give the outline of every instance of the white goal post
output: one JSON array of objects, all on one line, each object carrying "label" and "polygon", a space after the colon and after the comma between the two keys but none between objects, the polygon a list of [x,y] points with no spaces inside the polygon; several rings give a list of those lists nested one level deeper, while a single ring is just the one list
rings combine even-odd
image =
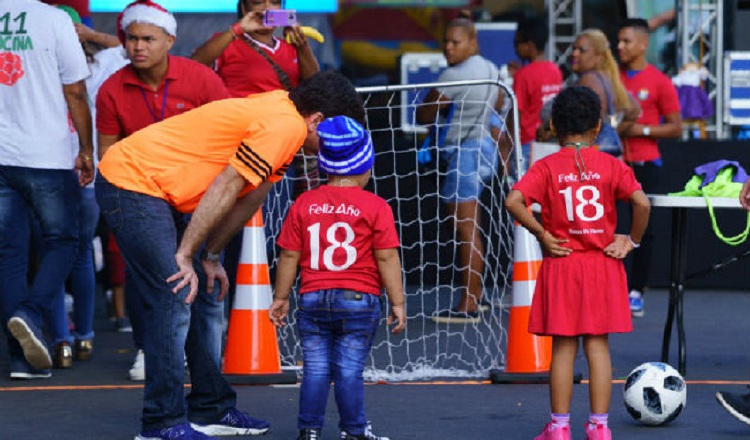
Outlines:
[{"label": "white goal post", "polygon": [[[401,250],[407,308],[407,330],[395,336],[381,323],[365,373],[366,379],[373,381],[407,381],[440,378],[486,378],[490,369],[503,369],[505,361],[507,306],[512,283],[513,220],[503,207],[505,197],[516,179],[515,170],[520,169],[518,117],[508,118],[508,112],[516,112],[515,97],[511,89],[500,81],[480,80],[455,82],[359,88],[366,107],[367,126],[373,137],[376,153],[372,179],[367,188],[387,200],[393,210],[397,229],[402,243]],[[495,110],[495,103],[472,103],[499,117],[503,134],[501,144],[506,154],[501,156],[498,148],[499,165],[482,192],[478,205],[481,212],[481,222],[478,226],[485,247],[483,284],[489,310],[482,313],[480,322],[471,324],[436,323],[431,320],[432,314],[456,306],[463,289],[459,254],[459,242],[453,222],[439,196],[439,190],[445,173],[440,168],[424,169],[417,162],[417,154],[425,135],[417,132],[405,132],[400,129],[400,111],[414,111],[422,102],[401,102],[402,90],[418,90],[417,96],[432,88],[461,87],[474,85],[497,86],[510,102],[499,115]],[[291,202],[289,196],[295,177],[289,176],[280,184],[275,185],[264,206],[269,266],[273,275],[277,262],[278,251],[275,241]],[[295,321],[296,285],[288,325],[280,330],[278,338],[283,366],[298,366],[303,361]],[[490,128],[455,116],[450,125],[478,124],[475,131],[489,136]],[[471,102],[462,99],[452,104],[462,106]],[[389,312],[384,294],[383,317]],[[510,128],[503,126],[512,120]]]}]

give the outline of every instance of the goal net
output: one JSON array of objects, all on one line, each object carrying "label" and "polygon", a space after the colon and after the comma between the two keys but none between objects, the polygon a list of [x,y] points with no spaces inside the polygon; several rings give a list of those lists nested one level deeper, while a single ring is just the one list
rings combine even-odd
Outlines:
[{"label": "goal net", "polygon": [[[455,220],[439,193],[447,172],[440,166],[429,168],[418,164],[417,153],[423,145],[426,131],[415,126],[405,127],[399,124],[402,112],[408,112],[411,119],[415,109],[420,107],[427,92],[439,84],[379,87],[359,89],[366,106],[367,126],[372,135],[376,152],[373,176],[367,188],[386,200],[392,208],[401,242],[401,256],[404,276],[407,318],[406,332],[394,335],[381,323],[365,372],[366,379],[373,381],[408,381],[441,378],[486,378],[490,369],[503,369],[505,362],[504,350],[506,338],[507,295],[511,290],[513,221],[502,205],[518,170],[517,127],[507,127],[508,109],[514,96],[508,87],[497,81],[465,81],[460,83],[441,83],[440,87],[457,87],[469,85],[498,87],[506,99],[505,110],[496,111],[496,102],[471,101],[465,98],[454,101],[454,116],[446,127],[467,128],[475,136],[497,138],[498,159],[490,178],[480,183],[483,189],[477,204],[480,219],[477,226],[484,248],[482,278],[484,311],[480,313],[480,321],[471,323],[434,322],[432,315],[456,307],[464,290],[463,272],[471,269],[462,265],[460,254],[462,244],[455,226]],[[275,241],[291,202],[290,196],[296,177],[288,176],[282,184],[275,185],[263,208],[271,273],[275,272],[278,251]],[[278,332],[283,366],[301,365],[302,354],[293,311],[285,327]],[[483,117],[463,118],[461,110],[469,105],[480,109]],[[444,150],[436,145],[436,136],[431,136],[432,153],[439,157]],[[296,310],[297,285],[291,299],[291,311]],[[383,319],[389,314],[389,306],[384,298]],[[494,114],[492,127],[482,123]],[[443,118],[438,118],[433,125],[444,126]]]}]

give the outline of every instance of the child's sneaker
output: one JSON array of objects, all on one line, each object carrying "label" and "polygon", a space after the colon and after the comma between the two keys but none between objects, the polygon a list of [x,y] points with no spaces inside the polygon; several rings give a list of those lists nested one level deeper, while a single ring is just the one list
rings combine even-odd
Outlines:
[{"label": "child's sneaker", "polygon": [[371,422],[368,421],[363,434],[358,435],[350,434],[345,431],[341,431],[340,439],[343,440],[389,440],[389,437],[382,437],[375,435],[372,431],[372,427]]},{"label": "child's sneaker", "polygon": [[219,436],[238,435],[260,435],[266,433],[270,428],[270,423],[266,421],[255,419],[245,412],[240,411],[235,408],[231,408],[216,423],[202,425],[194,423],[191,423],[192,428],[207,435]]},{"label": "child's sneaker", "polygon": [[187,422],[170,427],[156,430],[142,431],[135,437],[135,440],[217,440],[193,429]]},{"label": "child's sneaker", "polygon": [[599,425],[590,423],[586,423],[586,440],[612,440],[612,436],[611,432],[609,428],[603,425]]},{"label": "child's sneaker", "polygon": [[542,433],[533,440],[571,440],[570,426],[559,427],[555,427],[550,421],[545,427]]},{"label": "child's sneaker", "polygon": [[316,428],[308,428],[300,430],[299,435],[296,440],[320,440],[321,430]]},{"label": "child's sneaker", "polygon": [[629,294],[629,303],[632,316],[639,318],[644,316],[644,303],[641,291],[635,290],[631,290]]}]

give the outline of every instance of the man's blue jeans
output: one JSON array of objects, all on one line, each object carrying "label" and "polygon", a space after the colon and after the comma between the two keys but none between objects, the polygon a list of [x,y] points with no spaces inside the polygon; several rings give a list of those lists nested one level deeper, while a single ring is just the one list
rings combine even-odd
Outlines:
[{"label": "man's blue jeans", "polygon": [[[76,175],[73,170],[53,170],[6,166],[0,166],[0,281],[0,313],[3,331],[7,322],[16,311],[23,311],[40,328],[72,265],[78,246],[78,221],[79,189]],[[30,287],[28,287],[29,253],[32,221],[38,221],[41,229],[41,250],[39,268]],[[9,350],[12,355],[20,355],[20,347],[15,339],[9,337]]]},{"label": "man's blue jeans", "polygon": [[353,435],[363,434],[367,423],[364,407],[364,386],[363,373],[365,361],[369,355],[381,317],[380,298],[374,295],[339,289],[331,289],[302,294],[299,300],[299,308],[297,312],[297,322],[303,354],[303,377],[300,394],[298,429],[323,428],[328,395],[331,381],[335,384],[334,392],[340,416],[339,428]]},{"label": "man's blue jeans", "polygon": [[145,306],[144,348],[146,375],[142,421],[142,430],[160,429],[182,423],[187,419],[183,386],[185,374],[184,357],[186,353],[191,376],[192,388],[187,400],[189,420],[199,423],[215,422],[229,409],[235,406],[236,394],[220,372],[221,341],[224,315],[223,303],[216,301],[218,285],[206,293],[206,277],[196,259],[196,270],[200,279],[199,294],[192,306],[184,303],[189,290],[187,286],[174,295],[172,288],[176,283],[169,284],[164,280],[179,271],[174,256],[185,225],[185,216],[161,199],[115,187],[99,175],[95,186],[97,199],[104,217],[113,233]]}]

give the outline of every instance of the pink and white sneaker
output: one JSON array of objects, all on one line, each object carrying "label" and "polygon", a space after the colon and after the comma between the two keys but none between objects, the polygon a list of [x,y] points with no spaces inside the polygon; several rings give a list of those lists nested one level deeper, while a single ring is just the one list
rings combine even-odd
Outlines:
[{"label": "pink and white sneaker", "polygon": [[612,440],[611,430],[607,427],[603,425],[598,425],[590,423],[586,423],[586,440]]},{"label": "pink and white sneaker", "polygon": [[571,440],[570,426],[560,427],[555,427],[550,421],[545,427],[541,435],[537,436],[534,440]]}]

